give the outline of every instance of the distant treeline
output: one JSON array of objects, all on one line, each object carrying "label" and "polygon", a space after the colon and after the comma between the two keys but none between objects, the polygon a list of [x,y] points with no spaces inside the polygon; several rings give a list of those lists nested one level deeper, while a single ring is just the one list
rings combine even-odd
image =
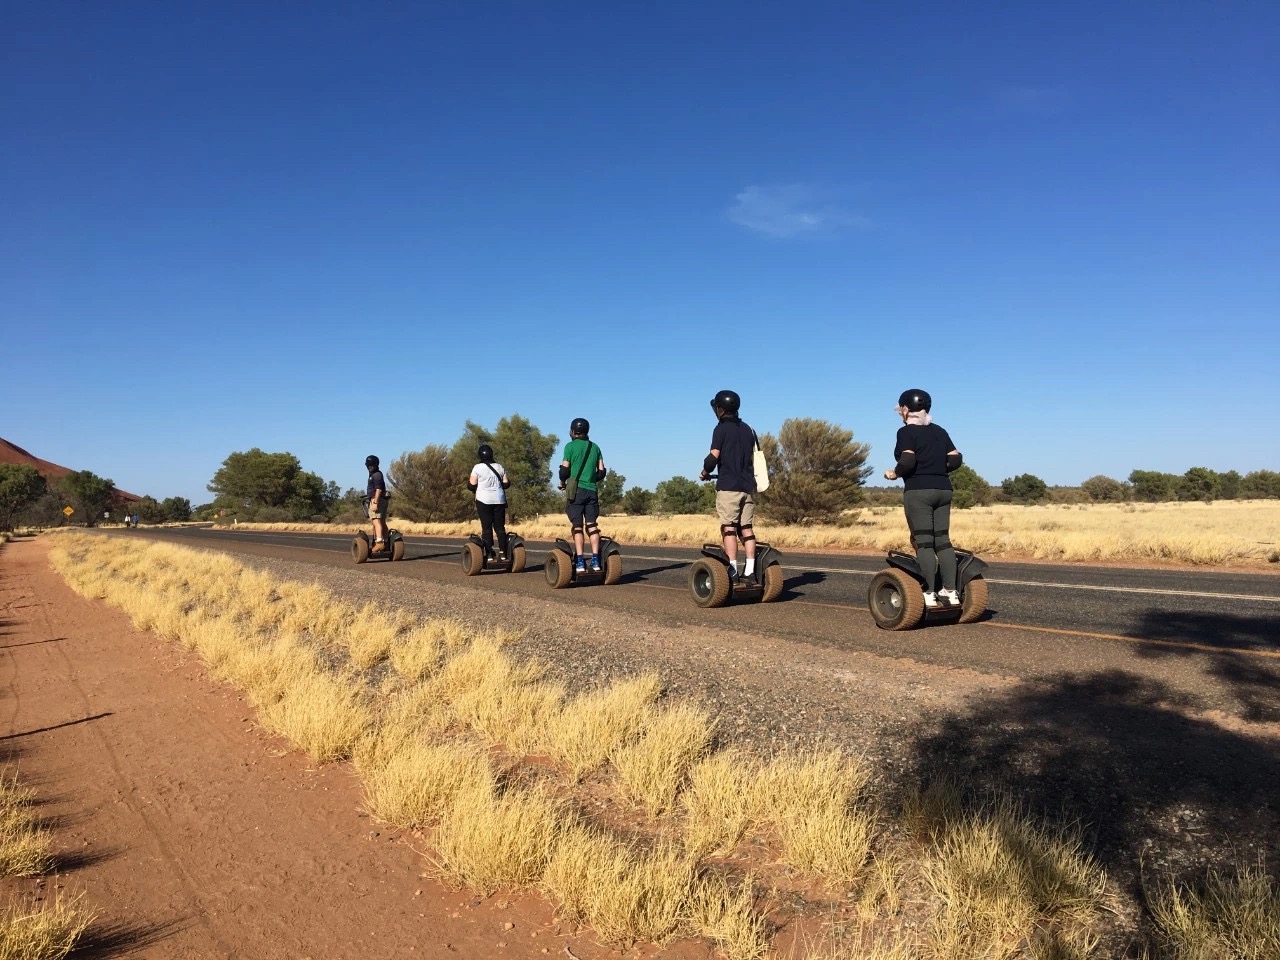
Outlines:
[{"label": "distant treeline", "polygon": [[[956,506],[962,508],[1000,503],[1030,504],[1035,503],[1060,503],[1151,502],[1280,499],[1280,472],[1260,469],[1243,475],[1234,470],[1221,473],[1205,467],[1194,467],[1181,474],[1134,469],[1124,481],[1098,474],[1075,486],[1050,486],[1037,476],[1026,474],[1004,479],[999,485],[992,485],[967,466],[952,475]],[[898,504],[901,500],[901,487],[866,488],[864,495],[868,505]]]}]

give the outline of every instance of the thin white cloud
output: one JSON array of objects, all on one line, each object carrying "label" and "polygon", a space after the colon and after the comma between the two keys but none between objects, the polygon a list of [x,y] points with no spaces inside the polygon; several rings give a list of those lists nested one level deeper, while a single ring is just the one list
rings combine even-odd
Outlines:
[{"label": "thin white cloud", "polygon": [[833,202],[821,191],[806,184],[795,183],[778,185],[751,185],[739,192],[726,212],[730,221],[751,230],[777,238],[791,238],[815,234],[842,227],[868,225],[866,218],[855,215]]}]

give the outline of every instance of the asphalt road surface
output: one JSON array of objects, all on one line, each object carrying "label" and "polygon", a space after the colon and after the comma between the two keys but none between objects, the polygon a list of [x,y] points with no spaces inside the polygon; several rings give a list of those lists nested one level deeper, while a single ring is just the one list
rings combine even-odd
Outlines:
[{"label": "asphalt road surface", "polygon": [[352,565],[349,535],[254,532],[191,527],[120,532],[244,554],[270,556],[350,570],[363,576],[398,576],[623,610],[668,623],[743,627],[794,640],[1027,678],[1075,672],[1132,671],[1164,683],[1200,705],[1259,720],[1280,720],[1280,577],[1270,572],[1226,572],[1013,563],[990,563],[990,612],[984,620],[972,625],[936,624],[901,633],[876,629],[866,606],[867,586],[884,561],[872,556],[782,553],[787,586],[779,602],[703,610],[694,606],[687,587],[688,566],[700,555],[695,547],[623,546],[625,576],[617,586],[575,586],[554,592],[545,581],[541,565],[550,543],[529,542],[527,568],[522,574],[488,573],[470,579],[461,574],[458,539],[410,537],[404,561]]}]

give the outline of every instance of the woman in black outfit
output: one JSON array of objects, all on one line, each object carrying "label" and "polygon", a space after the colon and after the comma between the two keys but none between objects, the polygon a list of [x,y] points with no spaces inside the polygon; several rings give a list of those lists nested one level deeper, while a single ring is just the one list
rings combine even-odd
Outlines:
[{"label": "woman in black outfit", "polygon": [[[948,475],[962,465],[962,458],[945,429],[931,421],[931,396],[923,390],[913,389],[902,392],[896,409],[905,424],[898,431],[895,449],[896,466],[884,473],[885,479],[904,479],[904,506],[918,562],[927,586],[924,595],[925,606],[931,608],[942,604],[959,606],[960,600],[957,590],[957,559],[949,537],[949,518],[952,499],[952,485]],[[940,573],[942,588],[934,593]]]}]

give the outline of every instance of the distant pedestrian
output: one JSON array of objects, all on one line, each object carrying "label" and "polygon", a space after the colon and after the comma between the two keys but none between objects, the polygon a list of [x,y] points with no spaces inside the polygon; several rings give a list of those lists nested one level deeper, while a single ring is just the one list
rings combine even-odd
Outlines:
[{"label": "distant pedestrian", "polygon": [[468,489],[475,494],[477,514],[481,524],[482,537],[488,557],[493,557],[496,533],[497,558],[505,562],[507,558],[508,539],[505,524],[507,509],[507,489],[510,485],[510,480],[502,464],[494,462],[494,452],[488,443],[479,445],[478,452],[479,462],[473,467],[468,480]]},{"label": "distant pedestrian", "polygon": [[[946,430],[931,420],[931,396],[921,389],[910,389],[901,393],[896,411],[904,423],[898,432],[894,455],[897,461],[895,467],[883,473],[886,480],[904,480],[904,508],[917,558],[926,586],[924,593],[925,607],[960,604],[957,588],[957,559],[949,535],[949,520],[953,491],[949,475],[962,465],[963,459]],[[941,588],[935,592],[940,574]]]},{"label": "distant pedestrian", "polygon": [[755,571],[756,545],[753,524],[756,484],[754,468],[754,456],[757,440],[754,430],[739,418],[741,397],[733,390],[721,390],[709,401],[718,422],[713,431],[710,451],[704,460],[700,478],[707,481],[712,471],[716,471],[716,506],[723,546],[729,561],[729,572],[731,579],[739,576],[736,565],[739,538],[746,556],[742,577],[752,577]]}]

